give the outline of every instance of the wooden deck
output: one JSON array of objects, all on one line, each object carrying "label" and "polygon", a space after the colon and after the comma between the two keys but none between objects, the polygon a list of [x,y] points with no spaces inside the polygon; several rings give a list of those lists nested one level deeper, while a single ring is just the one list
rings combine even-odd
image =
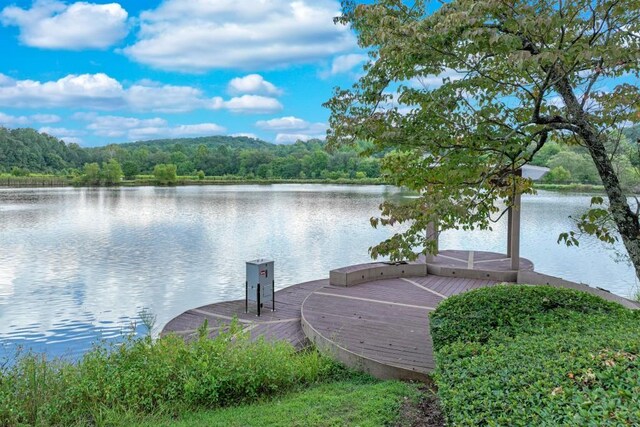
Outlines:
[{"label": "wooden deck", "polygon": [[196,336],[198,328],[207,320],[209,336],[213,337],[217,335],[219,331],[224,330],[235,317],[250,333],[252,339],[262,336],[269,340],[284,340],[289,342],[299,349],[303,348],[308,342],[301,328],[301,306],[303,301],[311,292],[328,284],[328,280],[318,280],[294,285],[275,292],[275,303],[276,311],[272,311],[268,308],[264,309],[259,317],[253,312],[245,313],[245,300],[227,301],[208,305],[186,311],[169,322],[163,329],[161,335],[174,333],[190,339]]},{"label": "wooden deck", "polygon": [[276,311],[264,309],[260,318],[254,313],[245,313],[245,300],[215,303],[186,311],[168,323],[161,334],[175,333],[189,339],[196,335],[198,327],[208,319],[209,336],[215,336],[235,318],[245,326],[253,339],[262,336],[269,340],[285,340],[300,349],[312,342],[321,350],[350,366],[366,371],[377,377],[428,380],[428,375],[435,367],[428,314],[443,300],[456,294],[506,281],[503,277],[513,277],[515,283],[520,275],[527,284],[545,284],[582,290],[637,310],[640,305],[627,299],[595,288],[536,273],[530,260],[521,259],[521,271],[509,271],[510,261],[504,254],[462,251],[443,251],[436,257],[431,259],[421,266],[417,263],[398,265],[375,263],[346,267],[331,272],[332,282],[328,279],[302,283],[277,291],[275,295]]},{"label": "wooden deck", "polygon": [[[511,271],[511,259],[504,254],[492,252],[480,251],[452,250],[442,250],[427,263],[430,264],[435,264],[448,267],[457,268],[463,268],[479,270],[502,271]],[[520,270],[533,270],[534,267],[532,262],[525,258],[520,258]]]},{"label": "wooden deck", "polygon": [[496,281],[451,277],[428,276],[378,280],[350,287],[324,286],[312,292],[302,304],[302,324],[304,332],[316,346],[348,365],[362,369],[379,378],[393,378],[427,380],[429,374],[435,367],[428,314],[446,297],[476,288],[495,285]]}]

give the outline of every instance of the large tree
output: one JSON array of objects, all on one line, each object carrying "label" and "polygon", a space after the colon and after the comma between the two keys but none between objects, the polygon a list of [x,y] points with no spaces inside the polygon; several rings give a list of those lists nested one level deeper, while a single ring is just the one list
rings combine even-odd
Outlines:
[{"label": "large tree", "polygon": [[[609,198],[605,206],[595,206],[579,221],[580,230],[610,241],[617,231],[640,278],[640,229],[638,210],[631,207],[612,162],[618,148],[612,137],[620,127],[639,120],[640,0],[453,0],[449,2],[378,0],[369,5],[343,1],[343,13],[336,21],[353,26],[361,47],[371,54],[364,74],[350,90],[338,89],[326,105],[331,109],[329,145],[338,146],[360,140],[373,140],[375,150],[389,150],[384,166],[396,183],[420,192],[420,197],[410,204],[383,203],[381,217],[372,219],[373,225],[407,223],[407,228],[371,249],[372,256],[389,255],[394,259],[411,258],[431,250],[426,231],[430,222],[437,221],[441,230],[456,228],[487,228],[504,210],[497,207],[511,205],[517,192],[533,193],[531,182],[516,173],[549,141],[586,146]],[[565,234],[565,239],[572,243],[577,235]]]}]

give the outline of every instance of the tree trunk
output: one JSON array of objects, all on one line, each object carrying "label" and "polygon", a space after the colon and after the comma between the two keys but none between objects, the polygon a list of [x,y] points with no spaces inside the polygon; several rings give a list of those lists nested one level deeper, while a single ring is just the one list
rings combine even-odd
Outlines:
[{"label": "tree trunk", "polygon": [[597,134],[593,127],[590,126],[581,130],[580,135],[584,140],[587,145],[590,154],[595,164],[603,184],[609,200],[609,210],[614,220],[630,259],[636,271],[636,275],[640,280],[640,226],[637,215],[632,211],[626,197],[621,188],[619,180],[612,165],[609,157],[606,152],[602,137]]},{"label": "tree trunk", "polygon": [[555,86],[567,107],[571,122],[577,129],[576,133],[585,143],[601,179],[609,200],[609,209],[636,273],[636,277],[640,280],[640,225],[638,215],[632,211],[622,189],[617,175],[605,147],[606,137],[599,133],[589,120],[582,107],[578,101],[567,78],[560,78]]}]

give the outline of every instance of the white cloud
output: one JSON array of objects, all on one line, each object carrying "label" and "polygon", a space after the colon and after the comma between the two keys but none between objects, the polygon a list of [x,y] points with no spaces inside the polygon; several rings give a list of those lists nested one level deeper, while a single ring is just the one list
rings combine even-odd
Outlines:
[{"label": "white cloud", "polygon": [[128,14],[119,3],[101,4],[96,4],[84,2],[78,2],[68,5],[62,2],[53,0],[36,0],[30,9],[23,9],[16,6],[5,7],[0,13],[0,21],[5,25],[19,26],[20,32],[19,40],[26,45],[39,48],[76,50],[87,49],[105,49],[123,39],[128,33],[127,22]]},{"label": "white cloud", "polygon": [[0,73],[0,88],[1,86],[12,85],[14,81],[14,80],[8,76],[4,75],[5,74]]},{"label": "white cloud", "polygon": [[213,109],[227,109],[233,113],[250,114],[274,113],[283,109],[282,105],[278,100],[274,98],[255,95],[245,95],[238,97],[234,97],[225,102],[222,98],[218,97],[213,98],[209,108]]},{"label": "white cloud", "polygon": [[57,115],[53,114],[36,114],[29,116],[30,120],[37,123],[48,124],[57,123],[61,121],[61,117]]},{"label": "white cloud", "polygon": [[69,75],[55,81],[14,80],[0,74],[0,97],[0,106],[20,108],[89,108],[101,110],[114,110],[123,109],[142,112],[186,112],[198,109],[226,109],[233,113],[253,114],[272,113],[282,110],[282,104],[275,98],[258,95],[245,95],[225,100],[221,97],[207,98],[200,89],[188,86],[167,85],[145,80],[126,88],[119,82],[103,73],[95,74]]},{"label": "white cloud", "polygon": [[268,120],[264,120],[256,122],[256,126],[263,130],[280,132],[275,137],[275,144],[287,144],[294,143],[299,140],[304,141],[311,139],[325,139],[327,126],[325,123],[311,123],[303,119],[292,116],[277,118]]},{"label": "white cloud", "polygon": [[39,132],[48,134],[56,137],[68,143],[75,143],[79,144],[82,143],[82,139],[79,137],[85,134],[85,132],[80,130],[70,129],[62,127],[40,127]]},{"label": "white cloud", "polygon": [[292,116],[288,116],[284,117],[267,120],[263,120],[256,122],[256,126],[261,129],[266,130],[300,130],[307,129],[310,124],[306,121],[302,119]]},{"label": "white cloud", "polygon": [[184,112],[205,107],[207,100],[204,99],[202,91],[193,87],[185,86],[163,85],[145,83],[134,85],[127,89],[124,97],[128,106],[135,111],[179,112]]},{"label": "white cloud", "polygon": [[0,112],[0,126],[9,126],[24,125],[29,123],[31,121],[25,116],[14,116],[10,115]]},{"label": "white cloud", "polygon": [[363,54],[348,54],[344,55],[341,55],[335,58],[332,62],[331,68],[329,72],[322,74],[325,76],[330,75],[334,75],[348,72],[358,65],[364,62],[368,59],[368,56]]},{"label": "white cloud", "polygon": [[274,85],[266,80],[259,74],[251,74],[243,77],[238,77],[231,80],[228,85],[228,89],[231,94],[247,94],[270,95],[281,95],[282,91]]},{"label": "white cloud", "polygon": [[162,138],[190,137],[211,135],[216,134],[220,134],[224,132],[226,128],[213,123],[199,123],[201,124],[180,125],[176,126],[154,127],[146,127],[131,129],[128,134],[129,138],[135,140]]},{"label": "white cloud", "polygon": [[16,116],[10,115],[0,112],[0,125],[7,126],[13,126],[26,125],[32,123],[38,123],[49,124],[58,122],[62,119],[59,116],[51,114],[38,114],[27,116]]},{"label": "white cloud", "polygon": [[340,4],[334,0],[215,0],[164,0],[158,8],[140,14],[140,29],[137,42],[124,49],[124,53],[134,60],[157,68],[190,72],[202,72],[213,69],[259,69],[281,67],[289,64],[315,61],[352,49],[356,46],[354,34],[345,26],[333,24],[333,18],[340,14]]},{"label": "white cloud", "polygon": [[298,141],[307,141],[311,139],[318,139],[322,140],[326,137],[324,134],[314,135],[303,133],[279,133],[276,135],[275,142],[277,144],[292,144]]},{"label": "white cloud", "polygon": [[12,107],[27,108],[72,107],[79,105],[91,108],[116,108],[124,106],[123,94],[124,90],[120,83],[103,73],[96,74],[68,75],[56,81],[41,82],[32,80],[11,80],[0,86],[0,105]]},{"label": "white cloud", "polygon": [[220,134],[224,132],[225,128],[214,123],[205,123],[181,125],[169,125],[165,119],[157,117],[146,119],[142,119],[134,117],[112,116],[111,115],[103,116],[92,113],[77,113],[72,117],[77,120],[82,120],[90,123],[85,128],[92,131],[93,135],[114,138],[126,138],[132,140],[139,140],[155,138],[183,137],[192,136],[200,136],[216,134]]},{"label": "white cloud", "polygon": [[167,121],[161,118],[141,119],[132,117],[110,116],[101,116],[90,113],[79,113],[73,116],[77,119],[91,121],[87,128],[91,130],[95,135],[109,137],[124,137],[131,131],[135,129],[146,128],[152,128],[167,127]]}]

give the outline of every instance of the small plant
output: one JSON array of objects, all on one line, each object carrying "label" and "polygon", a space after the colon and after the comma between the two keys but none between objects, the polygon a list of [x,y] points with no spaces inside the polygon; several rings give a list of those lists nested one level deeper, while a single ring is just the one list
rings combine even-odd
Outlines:
[{"label": "small plant", "polygon": [[138,316],[146,330],[146,336],[152,336],[152,334],[156,324],[157,316],[148,309],[144,308],[138,312]]}]

